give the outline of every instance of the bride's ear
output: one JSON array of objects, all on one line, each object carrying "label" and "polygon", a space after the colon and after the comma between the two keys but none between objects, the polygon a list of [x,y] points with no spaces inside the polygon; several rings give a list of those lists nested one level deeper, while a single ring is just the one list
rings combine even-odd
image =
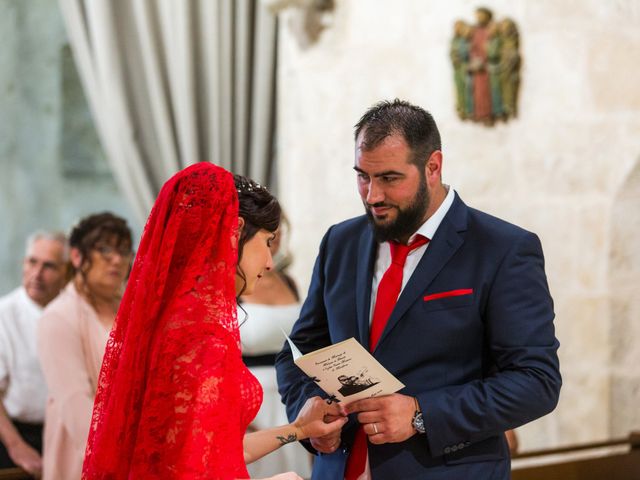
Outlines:
[{"label": "bride's ear", "polygon": [[238,217],[238,221],[237,226],[235,230],[231,236],[231,241],[234,248],[237,248],[239,244],[242,233],[242,231],[245,225],[245,221],[242,217]]}]

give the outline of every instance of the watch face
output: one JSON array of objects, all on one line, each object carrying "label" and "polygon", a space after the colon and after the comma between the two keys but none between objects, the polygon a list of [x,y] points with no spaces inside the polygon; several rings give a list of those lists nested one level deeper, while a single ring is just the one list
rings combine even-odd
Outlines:
[{"label": "watch face", "polygon": [[421,412],[416,412],[414,416],[413,421],[412,423],[415,430],[419,433],[425,433],[425,429],[423,416]]}]

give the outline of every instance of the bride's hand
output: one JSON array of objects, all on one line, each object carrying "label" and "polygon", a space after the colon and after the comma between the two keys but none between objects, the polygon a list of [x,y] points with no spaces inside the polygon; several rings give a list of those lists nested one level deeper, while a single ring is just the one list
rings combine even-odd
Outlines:
[{"label": "bride's hand", "polygon": [[329,403],[317,396],[307,400],[294,422],[294,426],[299,430],[298,440],[314,437],[322,437],[338,431],[345,425],[348,419],[345,413],[338,403]]}]

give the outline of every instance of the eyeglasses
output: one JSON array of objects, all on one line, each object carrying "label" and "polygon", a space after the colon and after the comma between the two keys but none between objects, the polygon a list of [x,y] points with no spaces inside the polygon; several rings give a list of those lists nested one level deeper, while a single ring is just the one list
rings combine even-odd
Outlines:
[{"label": "eyeglasses", "polygon": [[116,256],[114,255],[119,255],[123,259],[127,260],[131,258],[133,254],[132,250],[130,248],[126,247],[115,248],[109,245],[101,244],[97,244],[94,248],[105,260],[110,261]]}]

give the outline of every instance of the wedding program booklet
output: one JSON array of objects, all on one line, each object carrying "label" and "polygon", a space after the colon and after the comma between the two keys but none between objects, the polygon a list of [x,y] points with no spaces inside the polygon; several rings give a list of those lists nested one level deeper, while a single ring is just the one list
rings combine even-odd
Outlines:
[{"label": "wedding program booklet", "polygon": [[333,345],[303,355],[289,337],[285,335],[292,351],[294,363],[318,384],[326,393],[342,402],[348,403],[356,400],[390,394],[399,390],[405,386],[387,370],[353,337]]}]

